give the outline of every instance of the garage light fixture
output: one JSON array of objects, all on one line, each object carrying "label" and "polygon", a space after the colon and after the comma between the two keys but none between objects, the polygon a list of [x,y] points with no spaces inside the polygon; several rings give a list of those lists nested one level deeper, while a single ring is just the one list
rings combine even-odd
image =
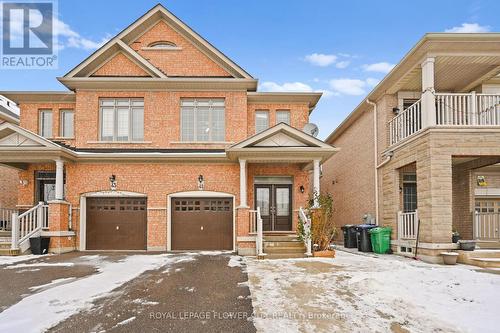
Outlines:
[{"label": "garage light fixture", "polygon": [[111,191],[116,191],[117,187],[116,177],[115,175],[111,175],[109,178]]},{"label": "garage light fixture", "polygon": [[303,193],[304,193],[305,189],[303,185],[302,184],[299,188],[300,192]]},{"label": "garage light fixture", "polygon": [[199,175],[198,178],[198,190],[202,191],[203,189],[204,191],[204,179],[203,175]]}]

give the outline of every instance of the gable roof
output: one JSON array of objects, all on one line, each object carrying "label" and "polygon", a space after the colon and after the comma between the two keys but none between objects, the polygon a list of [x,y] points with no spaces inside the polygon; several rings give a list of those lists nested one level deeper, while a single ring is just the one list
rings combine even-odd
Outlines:
[{"label": "gable roof", "polygon": [[158,4],[126,28],[65,75],[59,80],[64,84],[69,79],[76,77],[89,76],[89,70],[94,69],[112,56],[117,47],[124,50],[138,62],[151,72],[152,77],[163,78],[168,77],[132,49],[128,45],[160,20],[164,21],[188,40],[196,47],[207,56],[230,73],[236,78],[254,79],[253,77],[225,55],[164,7],[160,4]]},{"label": "gable roof", "polygon": [[280,123],[229,147],[227,151],[245,148],[264,147],[294,147],[335,148],[330,145],[304,132],[290,126],[284,123]]},{"label": "gable roof", "polygon": [[2,148],[11,147],[22,147],[50,149],[54,149],[58,150],[62,147],[51,141],[29,131],[21,127],[14,125],[10,123],[4,123],[0,125],[0,145]]}]

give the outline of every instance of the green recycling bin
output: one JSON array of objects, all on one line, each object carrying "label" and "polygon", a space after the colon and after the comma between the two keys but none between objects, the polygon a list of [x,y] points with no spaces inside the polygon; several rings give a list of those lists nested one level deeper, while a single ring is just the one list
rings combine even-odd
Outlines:
[{"label": "green recycling bin", "polygon": [[373,252],[380,254],[385,254],[390,248],[391,233],[392,229],[389,227],[377,227],[369,230]]}]

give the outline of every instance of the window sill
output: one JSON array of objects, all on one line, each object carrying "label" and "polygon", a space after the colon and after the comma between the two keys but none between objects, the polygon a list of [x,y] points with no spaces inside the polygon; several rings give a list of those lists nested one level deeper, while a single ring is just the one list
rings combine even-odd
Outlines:
[{"label": "window sill", "polygon": [[52,139],[59,140],[73,140],[76,138],[74,137],[56,137]]},{"label": "window sill", "polygon": [[206,145],[219,145],[234,144],[234,142],[218,141],[174,141],[169,143],[173,144],[182,145],[182,144],[193,145],[201,144]]},{"label": "window sill", "polygon": [[85,143],[90,144],[150,144],[153,142],[151,141],[88,141]]}]

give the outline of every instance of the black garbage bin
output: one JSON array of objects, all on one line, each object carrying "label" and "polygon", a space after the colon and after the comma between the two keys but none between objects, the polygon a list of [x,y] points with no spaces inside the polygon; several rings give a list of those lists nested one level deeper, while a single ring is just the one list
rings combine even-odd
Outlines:
[{"label": "black garbage bin", "polygon": [[50,237],[34,237],[30,238],[30,246],[32,254],[38,255],[47,254],[49,249]]},{"label": "black garbage bin", "polygon": [[378,226],[371,224],[362,224],[356,226],[357,236],[357,246],[359,251],[364,252],[372,252],[371,240],[370,235],[367,231]]},{"label": "black garbage bin", "polygon": [[357,238],[356,225],[345,225],[341,227],[341,228],[343,232],[344,242],[344,247],[347,248],[356,248],[357,246]]}]

